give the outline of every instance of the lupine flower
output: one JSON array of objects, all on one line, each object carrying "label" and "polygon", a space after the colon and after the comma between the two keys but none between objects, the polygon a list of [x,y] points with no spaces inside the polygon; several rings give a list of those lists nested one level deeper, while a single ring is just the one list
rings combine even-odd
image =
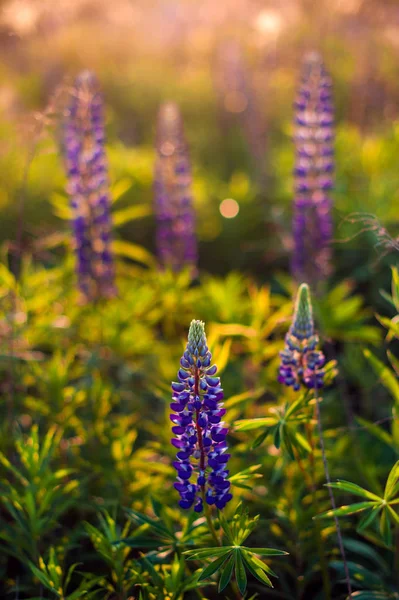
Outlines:
[{"label": "lupine flower", "polygon": [[325,363],[325,358],[323,353],[317,349],[319,340],[315,333],[312,307],[309,288],[307,284],[302,284],[298,290],[293,321],[285,338],[285,349],[280,353],[281,359],[278,381],[292,387],[297,392],[303,384],[308,388],[322,388],[324,383],[324,372],[322,368]]},{"label": "lupine flower", "polygon": [[86,70],[77,77],[64,124],[64,142],[65,158],[68,182],[67,187],[73,214],[72,222],[76,259],[76,269],[80,290],[87,299],[92,300],[101,297],[111,296],[115,293],[114,278],[114,267],[111,249],[111,234],[110,197],[104,141],[103,103],[96,77]]},{"label": "lupine flower", "polygon": [[228,431],[222,419],[226,411],[221,402],[223,398],[223,391],[220,385],[220,378],[215,376],[217,369],[216,365],[211,365],[211,354],[208,350],[203,321],[193,320],[190,326],[187,346],[180,363],[181,367],[178,372],[178,382],[172,382],[173,396],[171,406],[173,413],[170,418],[173,423],[172,430],[176,437],[172,439],[172,444],[178,449],[177,459],[173,464],[177,471],[177,481],[174,485],[181,498],[179,503],[181,507],[187,509],[193,506],[196,512],[203,511],[203,501],[222,510],[232,498],[228,476],[227,463],[230,456],[227,452],[226,436]]},{"label": "lupine flower", "polygon": [[192,180],[188,150],[184,135],[182,119],[177,105],[173,103],[162,104],[158,115],[156,148],[157,153],[154,182],[154,201],[157,223],[156,242],[158,256],[162,266],[170,268],[177,272],[188,266],[195,274],[197,262],[197,242],[195,230],[195,216],[193,205],[191,188]]},{"label": "lupine flower", "polygon": [[333,158],[334,120],[331,87],[331,81],[318,54],[312,52],[304,61],[302,81],[295,104],[296,113],[295,122],[296,165],[294,170],[295,180],[295,195],[293,225],[294,253],[292,260],[292,271],[297,280],[315,284],[324,279],[330,274],[332,226],[330,192],[333,186],[333,177],[334,163]]}]

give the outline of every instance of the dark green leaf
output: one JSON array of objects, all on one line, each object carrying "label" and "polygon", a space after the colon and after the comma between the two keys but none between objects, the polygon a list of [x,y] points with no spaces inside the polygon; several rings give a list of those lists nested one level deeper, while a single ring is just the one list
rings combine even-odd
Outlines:
[{"label": "dark green leaf", "polygon": [[235,562],[233,553],[232,555],[231,553],[224,567],[220,577],[218,589],[219,593],[223,591],[226,587],[231,579],[234,566]]},{"label": "dark green leaf", "polygon": [[210,577],[221,568],[230,554],[230,550],[225,550],[224,554],[213,561],[202,571],[200,575],[198,580],[201,581]]}]

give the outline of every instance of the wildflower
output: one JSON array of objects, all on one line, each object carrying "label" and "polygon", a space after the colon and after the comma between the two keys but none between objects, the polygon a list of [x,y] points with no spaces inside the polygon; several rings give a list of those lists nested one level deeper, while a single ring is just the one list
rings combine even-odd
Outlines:
[{"label": "wildflower", "polygon": [[106,158],[104,144],[103,104],[96,77],[91,73],[85,70],[76,79],[72,100],[65,120],[64,135],[65,158],[68,181],[67,188],[73,213],[72,222],[76,259],[76,270],[80,289],[87,299],[110,296],[115,293],[113,256],[111,250],[111,229],[110,200]]},{"label": "wildflower", "polygon": [[177,471],[177,481],[174,485],[181,497],[179,504],[182,508],[187,509],[194,505],[194,510],[200,513],[203,509],[203,501],[222,510],[232,498],[228,476],[227,463],[230,456],[227,452],[226,436],[228,431],[222,419],[226,411],[221,402],[223,398],[223,391],[220,385],[220,378],[215,376],[217,369],[216,365],[211,365],[211,354],[208,350],[203,321],[193,320],[190,326],[187,346],[180,363],[181,367],[178,372],[178,382],[172,382],[173,400],[170,406],[173,412],[170,418],[174,425],[171,429],[176,436],[171,443],[178,449],[177,459],[173,464]]},{"label": "wildflower", "polygon": [[192,177],[188,150],[184,135],[182,119],[177,105],[173,103],[167,103],[161,106],[158,116],[156,149],[157,153],[154,182],[154,200],[157,223],[156,243],[159,260],[164,267],[168,267],[175,271],[179,271],[189,265],[195,273],[197,262],[197,241],[195,231],[195,217],[191,189]]},{"label": "wildflower", "polygon": [[285,339],[285,349],[280,353],[281,359],[278,381],[292,387],[296,391],[300,390],[301,384],[309,388],[322,388],[324,381],[324,372],[322,368],[325,363],[325,358],[322,352],[317,349],[319,340],[315,333],[311,300],[308,284],[302,284],[298,290],[293,320]]},{"label": "wildflower", "polygon": [[296,129],[294,138],[296,146],[295,191],[293,226],[294,250],[292,262],[292,271],[297,280],[316,283],[326,278],[330,272],[332,227],[330,191],[333,187],[333,179],[334,163],[333,159],[334,119],[331,89],[332,84],[318,53],[312,53],[305,58],[302,81],[295,104],[296,113],[295,120]]}]

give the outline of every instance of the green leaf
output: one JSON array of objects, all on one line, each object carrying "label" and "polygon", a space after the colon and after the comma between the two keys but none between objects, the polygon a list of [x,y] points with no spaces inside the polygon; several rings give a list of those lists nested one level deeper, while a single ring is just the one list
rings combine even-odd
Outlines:
[{"label": "green leaf", "polygon": [[244,594],[246,589],[247,583],[247,578],[245,570],[241,553],[239,549],[235,549],[235,575],[238,587],[241,593]]},{"label": "green leaf", "polygon": [[255,429],[262,427],[270,427],[276,424],[276,417],[266,417],[264,418],[256,418],[252,419],[238,420],[235,424],[235,431],[247,431]]},{"label": "green leaf", "polygon": [[388,517],[388,510],[384,509],[386,510],[382,510],[380,521],[380,532],[381,536],[383,539],[385,544],[389,547],[392,545],[392,534],[390,521]]},{"label": "green leaf", "polygon": [[338,481],[326,485],[334,489],[341,490],[372,500],[379,502],[382,500],[380,497],[368,491],[356,484],[343,480],[338,480]]},{"label": "green leaf", "polygon": [[394,465],[391,470],[388,476],[384,492],[384,496],[385,500],[391,500],[391,495],[395,492],[395,488],[399,478],[399,459]]},{"label": "green leaf", "polygon": [[37,568],[33,563],[29,561],[29,566],[31,570],[33,573],[45,587],[54,593],[57,597],[61,597],[61,594],[55,589],[53,585],[51,585],[50,580],[47,574],[46,574]]},{"label": "green leaf", "polygon": [[271,581],[262,568],[254,561],[254,557],[251,556],[244,552],[243,557],[244,563],[248,570],[253,576],[264,584],[269,587],[274,587]]},{"label": "green leaf", "polygon": [[220,593],[224,590],[230,581],[231,579],[235,562],[233,553],[232,555],[231,553],[225,565],[221,574],[219,582],[218,591]]},{"label": "green leaf", "polygon": [[165,537],[174,541],[174,537],[172,533],[158,520],[154,520],[147,516],[132,509],[125,509],[126,512],[131,519],[140,525],[146,524],[150,526],[152,530],[160,536]]},{"label": "green leaf", "polygon": [[152,213],[152,208],[148,205],[140,205],[136,206],[130,206],[126,208],[116,211],[112,213],[112,221],[115,227],[121,226],[131,221],[139,219],[148,216]]},{"label": "green leaf", "polygon": [[112,247],[113,251],[116,255],[125,257],[152,268],[156,268],[156,261],[152,254],[143,247],[132,243],[120,240],[113,240]]},{"label": "green leaf", "polygon": [[393,437],[386,431],[379,426],[374,423],[370,422],[363,418],[356,416],[356,420],[361,426],[369,431],[373,435],[382,442],[386,444],[390,447],[392,447],[394,443]]},{"label": "green leaf", "polygon": [[198,579],[200,581],[201,581],[210,577],[221,568],[224,563],[231,552],[229,549],[225,549],[224,554],[213,561],[202,571]]},{"label": "green leaf", "polygon": [[194,550],[189,550],[182,552],[183,555],[187,556],[188,560],[194,560],[208,558],[222,555],[231,550],[231,546],[225,546],[223,547],[212,547]]},{"label": "green leaf", "polygon": [[360,521],[358,527],[357,526],[357,531],[361,532],[363,531],[373,523],[378,515],[380,510],[381,510],[381,505],[375,505],[371,510],[369,514],[365,514]]},{"label": "green leaf", "polygon": [[303,435],[299,432],[294,432],[294,437],[298,445],[300,446],[310,454],[312,450],[311,447],[309,443]]},{"label": "green leaf", "polygon": [[366,358],[370,363],[378,376],[381,382],[391,393],[397,404],[399,405],[399,384],[396,377],[389,368],[372,354],[368,349],[364,349],[363,353]]},{"label": "green leaf", "polygon": [[267,428],[263,433],[256,437],[255,441],[253,442],[251,446],[251,450],[253,450],[259,447],[265,440],[272,430],[272,428]]},{"label": "green leaf", "polygon": [[247,552],[261,556],[280,556],[287,555],[289,554],[285,551],[280,550],[271,548],[251,548],[243,546],[242,545],[242,549]]},{"label": "green leaf", "polygon": [[336,516],[338,517],[351,515],[362,511],[372,507],[377,504],[374,502],[363,502],[359,503],[355,503],[351,505],[347,505],[343,506],[334,510],[330,510],[312,518],[317,519],[328,518]]},{"label": "green leaf", "polygon": [[357,591],[352,594],[352,599],[355,600],[395,600],[395,597],[391,595],[393,594],[377,591]]}]

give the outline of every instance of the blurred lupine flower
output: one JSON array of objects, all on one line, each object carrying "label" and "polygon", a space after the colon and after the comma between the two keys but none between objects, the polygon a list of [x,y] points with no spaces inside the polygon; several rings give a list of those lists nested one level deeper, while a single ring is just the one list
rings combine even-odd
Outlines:
[{"label": "blurred lupine flower", "polygon": [[220,378],[215,376],[217,369],[216,365],[211,365],[211,354],[208,350],[203,321],[193,320],[190,326],[187,347],[180,362],[181,366],[178,372],[178,382],[172,382],[173,396],[171,406],[173,413],[170,418],[174,425],[171,429],[176,436],[171,443],[178,449],[177,459],[173,464],[177,471],[177,481],[174,485],[181,497],[180,506],[187,509],[194,505],[194,510],[200,513],[203,509],[203,500],[221,510],[232,499],[226,466],[230,456],[227,452],[226,437],[228,430],[222,420],[226,410],[222,407],[223,391],[220,385]]},{"label": "blurred lupine flower", "polygon": [[302,384],[308,388],[322,388],[324,384],[324,372],[322,368],[325,363],[325,358],[323,353],[317,349],[319,340],[314,330],[313,314],[309,288],[307,284],[302,284],[298,290],[293,320],[285,339],[285,349],[280,353],[281,359],[278,381],[288,386],[292,386],[295,391],[299,390]]},{"label": "blurred lupine flower", "polygon": [[91,72],[85,70],[76,79],[64,125],[64,149],[68,182],[67,187],[73,214],[72,222],[76,259],[76,270],[80,289],[87,301],[115,295],[113,258],[111,250],[111,235],[112,225],[110,211],[110,197],[104,141],[103,103],[97,80]]},{"label": "blurred lupine flower", "polygon": [[292,260],[292,270],[296,280],[315,284],[327,278],[331,270],[331,242],[333,227],[332,223],[330,191],[333,187],[333,179],[334,163],[333,159],[334,119],[332,99],[332,82],[318,53],[311,53],[304,60],[302,81],[295,104],[296,113],[295,120],[296,128],[294,137],[296,146],[295,191],[293,226],[294,252]]},{"label": "blurred lupine flower", "polygon": [[190,163],[187,145],[185,140],[182,119],[177,105],[173,103],[167,103],[161,106],[158,114],[156,147],[157,155],[155,166],[154,183],[154,201],[157,224],[156,241],[158,257],[163,267],[168,267],[177,272],[187,266],[191,267],[193,275],[196,271],[197,261],[197,241],[195,229],[195,216],[191,188],[192,180]]}]

